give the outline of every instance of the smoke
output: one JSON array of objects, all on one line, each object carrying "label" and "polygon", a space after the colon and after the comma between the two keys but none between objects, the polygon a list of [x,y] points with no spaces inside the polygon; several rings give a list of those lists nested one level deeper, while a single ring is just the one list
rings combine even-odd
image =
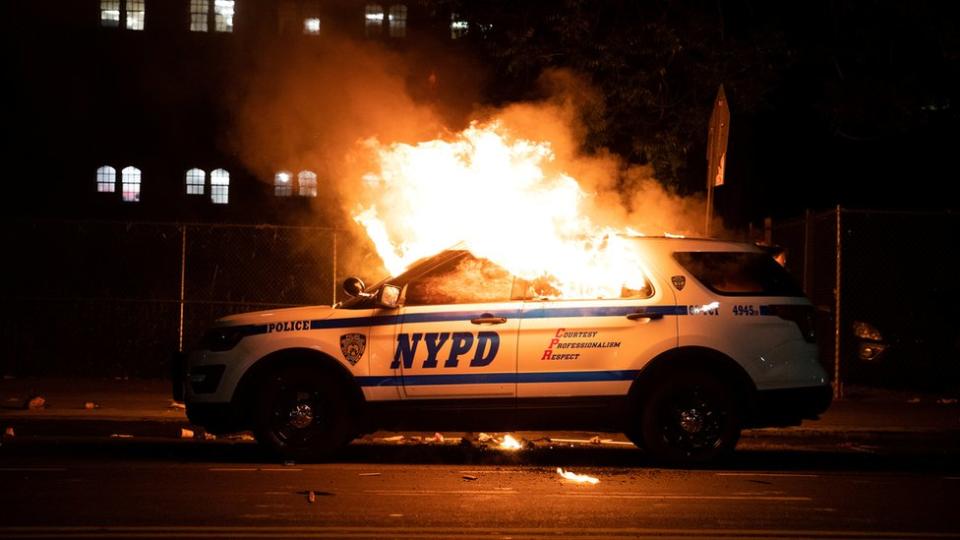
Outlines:
[{"label": "smoke", "polygon": [[435,52],[429,56],[404,54],[372,42],[360,42],[328,35],[320,48],[291,47],[282,51],[264,49],[262,59],[251,67],[249,80],[239,87],[233,146],[247,167],[262,180],[271,184],[277,171],[315,170],[320,194],[313,203],[317,222],[347,229],[352,238],[339,251],[341,276],[345,271],[368,278],[383,275],[366,234],[350,219],[374,197],[390,193],[393,199],[379,201],[379,208],[404,209],[409,212],[430,212],[395,191],[372,189],[368,179],[381,173],[382,150],[403,143],[413,145],[437,139],[451,140],[471,122],[499,122],[514,138],[547,142],[554,158],[543,163],[546,174],[574,177],[585,195],[581,205],[584,216],[599,225],[632,230],[651,235],[674,234],[701,235],[705,207],[702,197],[683,197],[667,189],[653,177],[652,167],[632,165],[604,149],[585,151],[583,143],[591,130],[603,124],[604,99],[586,80],[567,70],[546,71],[540,80],[543,99],[494,108],[476,105],[483,70],[462,58]]}]

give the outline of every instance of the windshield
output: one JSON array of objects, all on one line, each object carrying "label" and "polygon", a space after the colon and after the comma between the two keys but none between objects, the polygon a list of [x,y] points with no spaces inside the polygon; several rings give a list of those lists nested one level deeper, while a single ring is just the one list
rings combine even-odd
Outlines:
[{"label": "windshield", "polygon": [[[385,284],[395,285],[402,288],[412,280],[451,260],[461,257],[469,252],[463,250],[447,250],[433,256],[423,258],[411,265],[408,269],[398,276],[390,276],[366,288],[364,292],[370,294],[374,294]],[[346,309],[363,309],[376,306],[371,297],[358,296],[349,298],[341,303],[338,307]]]}]

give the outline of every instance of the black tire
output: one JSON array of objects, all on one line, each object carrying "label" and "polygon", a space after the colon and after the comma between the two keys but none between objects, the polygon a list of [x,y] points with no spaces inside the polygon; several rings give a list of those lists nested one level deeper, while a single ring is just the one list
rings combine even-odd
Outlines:
[{"label": "black tire", "polygon": [[273,372],[263,381],[256,394],[254,406],[254,431],[258,442],[276,456],[288,460],[317,460],[328,459],[347,444],[352,437],[352,420],[347,400],[338,385],[320,371],[302,366],[292,366]]},{"label": "black tire", "polygon": [[632,433],[634,439],[640,438],[639,444],[655,461],[673,465],[700,465],[718,460],[730,455],[735,447],[741,432],[741,410],[733,385],[717,375],[701,371],[676,371],[666,374],[649,387],[650,393],[643,398],[639,416],[639,425]]}]

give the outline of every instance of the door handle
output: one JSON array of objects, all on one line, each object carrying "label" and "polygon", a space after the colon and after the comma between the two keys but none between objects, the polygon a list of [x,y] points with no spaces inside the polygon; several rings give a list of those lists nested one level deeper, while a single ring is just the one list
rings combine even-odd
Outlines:
[{"label": "door handle", "polygon": [[661,313],[652,313],[640,311],[626,315],[627,319],[635,321],[645,319],[649,321],[656,320],[661,320],[665,316]]},{"label": "door handle", "polygon": [[501,324],[506,323],[507,319],[503,317],[497,317],[489,313],[483,313],[480,317],[474,318],[470,320],[471,323],[479,325],[484,324]]}]

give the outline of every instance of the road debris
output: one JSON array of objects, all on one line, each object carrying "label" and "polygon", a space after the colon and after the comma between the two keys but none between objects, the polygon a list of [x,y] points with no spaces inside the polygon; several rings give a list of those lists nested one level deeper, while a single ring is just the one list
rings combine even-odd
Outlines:
[{"label": "road debris", "polygon": [[39,395],[35,395],[27,400],[24,405],[24,408],[30,410],[43,410],[46,406],[46,401],[44,397]]},{"label": "road debris", "polygon": [[954,398],[941,398],[936,400],[936,404],[947,405],[954,404],[958,403],[958,399]]},{"label": "road debris", "polygon": [[15,433],[14,428],[13,426],[9,426],[5,429],[4,433],[4,437],[11,438],[15,437]]},{"label": "road debris", "polygon": [[187,428],[181,428],[181,433],[180,438],[183,439],[190,439],[194,438],[195,434],[196,433],[192,430]]},{"label": "road debris", "polygon": [[557,472],[562,478],[575,482],[580,483],[599,484],[599,479],[594,477],[582,474],[573,473],[572,471],[566,471],[558,466]]},{"label": "road debris", "polygon": [[918,397],[914,397],[907,400],[906,401],[907,403],[912,404],[920,403],[921,401],[922,400]]},{"label": "road debris", "polygon": [[471,481],[475,481],[479,479],[479,477],[471,475],[465,474],[461,476],[463,480]]},{"label": "road debris", "polygon": [[432,436],[424,440],[427,442],[434,443],[443,443],[444,441],[444,437],[441,433],[437,432]]},{"label": "road debris", "polygon": [[395,436],[385,437],[374,439],[379,441],[388,442],[403,442],[406,436],[402,435],[397,435]]},{"label": "road debris", "polygon": [[170,404],[169,404],[168,408],[171,409],[185,410],[185,404],[174,400],[171,400]]},{"label": "road debris", "polygon": [[481,443],[485,443],[490,441],[494,439],[494,437],[486,433],[482,432],[477,435],[477,436],[476,440]]},{"label": "road debris", "polygon": [[361,472],[363,473],[358,473],[358,476],[363,477],[370,477],[381,476],[382,473],[378,472]]},{"label": "road debris", "polygon": [[203,440],[207,440],[209,441],[216,440],[216,436],[214,434],[203,431],[202,436]]},{"label": "road debris", "polygon": [[84,404],[84,409],[89,410],[91,410],[101,408],[101,405],[95,402],[91,401],[86,401]]},{"label": "road debris", "polygon": [[256,439],[252,434],[243,432],[245,433],[240,433],[228,435],[226,438],[233,441],[254,442]]},{"label": "road debris", "polygon": [[110,435],[110,438],[125,439],[132,439],[134,436],[131,434],[122,434],[114,433]]},{"label": "road debris", "polygon": [[316,495],[314,491],[309,489],[307,497],[309,503],[313,504],[316,500]]}]

